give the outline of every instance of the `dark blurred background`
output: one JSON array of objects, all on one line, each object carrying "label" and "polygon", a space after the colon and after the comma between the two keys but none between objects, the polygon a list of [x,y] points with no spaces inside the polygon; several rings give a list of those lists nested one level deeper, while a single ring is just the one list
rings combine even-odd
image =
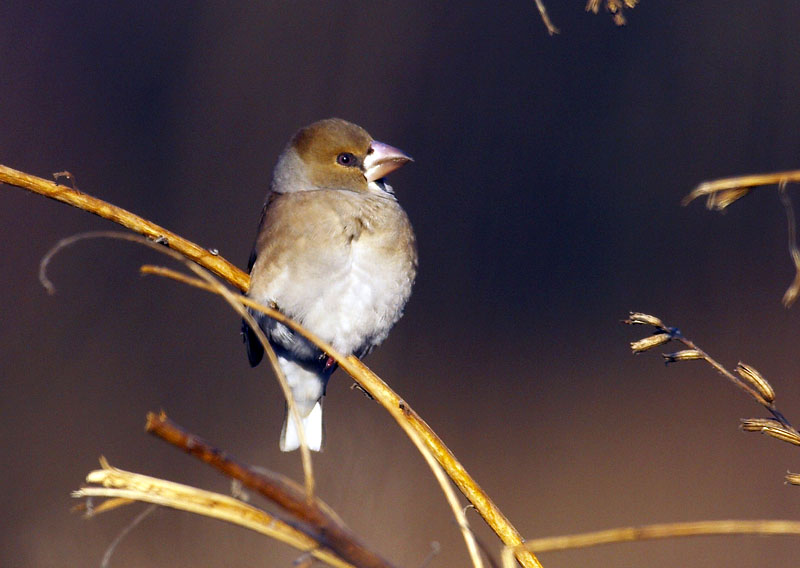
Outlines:
[{"label": "dark blurred background", "polygon": [[[619,325],[630,309],[658,314],[732,368],[740,358],[756,367],[776,386],[779,408],[800,423],[799,307],[786,311],[779,300],[794,274],[786,248],[786,221],[774,188],[760,189],[722,215],[679,203],[695,184],[714,177],[800,168],[800,2],[642,2],[623,29],[575,1],[546,3],[562,35],[549,38],[532,1],[444,3],[341,2],[181,3],[6,3],[0,14],[0,163],[46,178],[63,169],[74,173],[79,188],[151,219],[245,266],[275,158],[296,129],[320,118],[340,115],[417,158],[390,178],[418,233],[421,270],[405,317],[367,362],[429,422],[526,537],[537,537],[645,523],[732,518],[797,518],[800,489],[783,485],[785,470],[800,470],[794,447],[737,430],[738,419],[765,413],[701,362],[663,366],[657,353],[632,357],[627,343],[648,332]],[[0,190],[3,273],[0,289],[0,447],[2,451],[0,561],[3,566],[93,566],[140,505],[82,521],[69,496],[102,454],[122,468],[226,492],[226,479],[143,432],[145,412],[164,408],[176,421],[247,461],[301,478],[299,456],[277,451],[283,403],[267,368],[250,369],[238,334],[239,320],[221,300],[169,281],[138,277],[138,265],[166,260],[138,246],[112,241],[85,242],[56,256],[49,272],[59,291],[50,298],[37,281],[38,261],[56,241],[80,231],[115,228],[113,223],[5,185]],[[383,410],[349,388],[352,381],[339,371],[327,389],[327,450],[315,458],[319,493],[369,544],[403,566],[418,566],[436,540],[443,548],[433,566],[464,566],[468,561],[459,532],[425,463]],[[112,566],[289,566],[299,553],[239,528],[163,509],[130,534],[116,551]],[[800,546],[795,539],[742,537],[675,540],[542,555],[546,568],[590,565],[667,567],[794,565]],[[469,517],[495,556],[500,546],[476,514]]]}]

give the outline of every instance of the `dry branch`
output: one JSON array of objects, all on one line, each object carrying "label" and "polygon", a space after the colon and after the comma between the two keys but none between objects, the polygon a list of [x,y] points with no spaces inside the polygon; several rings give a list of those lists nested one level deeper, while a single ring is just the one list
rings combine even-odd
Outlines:
[{"label": "dry branch", "polygon": [[227,495],[202,490],[185,485],[112,468],[104,458],[100,459],[102,469],[90,472],[86,478],[87,482],[95,485],[81,488],[71,495],[76,498],[86,498],[103,497],[109,499],[87,511],[87,517],[93,517],[125,502],[140,501],[197,514],[242,526],[290,545],[303,552],[308,553],[332,566],[344,568],[353,566],[331,551],[320,547],[318,539],[303,532],[270,514]]},{"label": "dry branch", "polygon": [[794,279],[785,292],[782,301],[783,305],[787,308],[791,307],[800,294],[800,248],[797,244],[795,214],[787,189],[787,183],[800,181],[800,170],[788,171],[740,176],[707,181],[700,184],[688,195],[681,201],[684,206],[688,204],[698,197],[706,196],[706,208],[711,210],[722,211],[733,203],[747,195],[753,188],[769,185],[778,185],[780,199],[786,213],[788,229],[788,246],[791,259],[795,269]]},{"label": "dry branch", "polygon": [[682,205],[687,205],[694,200],[700,197],[707,197],[706,206],[709,209],[722,210],[735,201],[749,193],[750,189],[767,185],[772,185],[790,182],[800,182],[800,170],[793,170],[763,174],[755,174],[724,178],[703,182],[693,189],[691,193],[682,200]]},{"label": "dry branch", "polygon": [[67,204],[112,221],[137,233],[160,242],[200,265],[241,290],[246,291],[249,285],[248,275],[222,257],[164,228],[126,210],[72,188],[0,165],[0,182],[30,191]]},{"label": "dry branch", "polygon": [[531,539],[522,546],[537,553],[568,550],[572,549],[616,543],[680,537],[719,535],[765,535],[774,536],[779,535],[800,536],[800,521],[782,520],[717,520],[680,523],[657,524],[634,527],[625,527],[587,533]]},{"label": "dry branch", "polygon": [[[482,568],[483,564],[479,547],[445,472],[437,458],[419,432],[407,424],[403,412],[392,413],[399,425],[404,429],[411,440],[428,463],[442,489],[461,530],[471,558],[475,568]],[[227,294],[225,299],[233,305],[237,302],[259,311],[288,326],[316,345],[341,365],[345,366],[349,365],[348,360],[312,333],[274,309],[263,306],[244,296]],[[164,267],[145,265],[140,270],[146,274],[153,274],[174,279],[188,285],[194,286],[215,293],[220,293],[219,289],[208,282],[192,278]],[[369,370],[364,367],[365,371],[351,370],[350,374],[362,384],[366,390],[370,384],[378,388],[380,379],[375,375],[369,376],[365,373]],[[390,400],[389,405],[384,405],[387,409],[396,408],[402,410],[404,403],[398,402],[394,404]],[[384,391],[389,388],[384,384],[385,389],[373,388],[373,393]]]},{"label": "dry branch", "polygon": [[279,365],[273,349],[265,335],[253,319],[251,314],[245,310],[232,292],[205,269],[176,251],[165,247],[155,241],[140,236],[122,232],[110,231],[96,231],[77,234],[61,240],[45,255],[40,263],[39,280],[50,293],[54,292],[55,288],[47,276],[47,267],[53,256],[66,247],[83,240],[95,238],[108,238],[124,240],[143,245],[168,256],[183,264],[200,278],[204,288],[222,296],[228,303],[252,328],[262,345],[285,397],[289,415],[299,423],[298,432],[300,439],[300,452],[307,494],[310,500],[314,492],[314,477],[311,457],[293,395],[285,376]]},{"label": "dry branch", "polygon": [[559,33],[558,28],[554,26],[552,22],[544,5],[543,0],[535,0],[535,3],[539,12],[541,18],[547,30],[549,35],[555,35]]},{"label": "dry branch", "polygon": [[[447,474],[506,546],[514,547],[524,543],[519,533],[428,425],[410,407],[376,375],[353,356],[346,358],[336,358],[339,365],[383,406],[389,411],[407,433],[415,432],[436,458]],[[226,260],[167,230],[127,211],[68,187],[0,165],[0,183],[4,183],[58,200],[115,222],[133,231],[151,238],[166,240],[166,245],[202,266],[239,289],[246,291],[250,285],[248,275]],[[526,568],[542,568],[534,554],[520,549],[516,554],[519,562]],[[332,349],[321,342],[314,343],[329,355],[334,356]],[[274,318],[290,326],[294,323],[276,312]]]},{"label": "dry branch", "polygon": [[[772,418],[756,418],[743,420],[740,427],[743,431],[760,432],[780,440],[800,446],[800,433],[776,406],[775,399],[775,390],[762,374],[753,367],[740,361],[735,369],[735,373],[728,370],[692,341],[683,335],[677,327],[668,327],[658,317],[638,312],[631,312],[628,319],[621,322],[630,325],[644,325],[654,327],[653,335],[630,343],[634,355],[670,341],[676,341],[684,345],[687,349],[672,353],[661,354],[667,363],[689,360],[703,360],[730,382],[750,396],[771,414]],[[792,478],[787,475],[787,481],[792,482]],[[658,337],[657,341],[651,340]]]},{"label": "dry branch", "polygon": [[390,563],[368,549],[328,506],[317,499],[309,501],[303,488],[284,476],[273,472],[257,471],[214,447],[204,440],[187,432],[162,414],[148,413],[146,428],[148,432],[176,446],[260,494],[280,507],[302,523],[298,528],[324,547],[332,550],[339,557],[356,566],[376,568],[391,567]]}]

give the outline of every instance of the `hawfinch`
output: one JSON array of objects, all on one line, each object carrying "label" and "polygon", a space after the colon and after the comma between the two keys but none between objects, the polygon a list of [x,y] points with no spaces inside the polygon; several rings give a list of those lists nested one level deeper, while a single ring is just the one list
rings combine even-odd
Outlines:
[{"label": "hawfinch", "polygon": [[[397,322],[410,295],[417,268],[415,240],[410,221],[383,177],[412,159],[398,149],[375,140],[360,126],[335,118],[318,121],[298,131],[278,159],[260,219],[257,237],[249,262],[250,278],[249,297],[264,305],[273,305],[333,346],[341,354],[362,357],[386,338],[392,326]],[[302,418],[306,440],[311,450],[319,451],[323,444],[322,400],[328,380],[337,365],[297,333],[252,309],[251,313],[273,346]],[[287,411],[279,446],[284,452],[297,449],[300,443],[296,425]],[[242,327],[250,364],[255,367],[263,357],[263,347],[247,324]]]}]

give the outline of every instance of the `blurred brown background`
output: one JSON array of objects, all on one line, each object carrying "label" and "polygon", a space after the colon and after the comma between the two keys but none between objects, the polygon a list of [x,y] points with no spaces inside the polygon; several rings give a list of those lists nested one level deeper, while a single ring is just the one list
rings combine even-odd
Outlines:
[{"label": "blurred brown background", "polygon": [[[421,261],[419,278],[405,317],[367,362],[427,419],[525,536],[536,537],[644,523],[729,518],[797,518],[800,489],[782,485],[785,470],[800,471],[797,452],[786,444],[737,431],[738,418],[763,415],[759,407],[699,362],[664,367],[657,353],[632,357],[627,344],[646,332],[618,324],[630,309],[659,314],[731,367],[741,358],[763,372],[777,388],[779,407],[800,423],[800,311],[782,309],[779,298],[792,278],[784,216],[774,188],[758,191],[723,215],[678,202],[696,183],[714,177],[800,167],[800,38],[800,2],[642,2],[621,30],[607,16],[584,14],[582,1],[546,2],[563,35],[548,38],[532,1],[445,3],[268,2],[222,6],[214,3],[7,3],[0,11],[0,163],[45,177],[69,169],[81,189],[148,217],[244,266],[274,160],[295,129],[321,117],[342,116],[417,158],[390,179],[417,229]],[[225,479],[142,432],[145,412],[165,408],[173,419],[244,459],[300,478],[299,456],[277,450],[283,402],[266,368],[249,369],[238,332],[238,318],[219,300],[168,281],[137,276],[139,264],[165,260],[134,245],[109,241],[84,243],[56,257],[50,271],[59,293],[49,298],[36,279],[39,259],[58,239],[81,231],[114,228],[111,223],[5,185],[0,191],[3,276],[0,280],[0,448],[3,454],[0,500],[0,566],[93,566],[139,506],[86,521],[72,513],[69,495],[103,454],[120,467],[226,492]],[[468,561],[460,535],[424,462],[383,411],[350,388],[351,380],[337,372],[326,397],[328,448],[316,458],[319,494],[371,545],[403,566],[418,566],[435,540],[444,547],[434,566],[463,566]],[[289,566],[298,553],[246,531],[174,511],[159,511],[119,545],[112,566]],[[590,565],[667,567],[795,565],[800,545],[792,539],[720,538],[623,545],[540,557],[547,568]],[[500,546],[473,513],[473,526],[496,555]]]}]

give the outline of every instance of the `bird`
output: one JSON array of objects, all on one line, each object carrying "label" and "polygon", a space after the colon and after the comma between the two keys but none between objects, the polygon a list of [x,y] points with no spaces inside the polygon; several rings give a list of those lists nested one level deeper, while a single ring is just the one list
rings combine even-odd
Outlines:
[{"label": "bird", "polygon": [[[264,305],[274,307],[318,336],[343,355],[363,357],[384,340],[393,326],[401,317],[416,276],[418,261],[415,235],[408,217],[384,177],[413,159],[403,151],[374,139],[362,127],[337,117],[317,121],[297,131],[278,158],[260,218],[256,239],[248,264],[250,283],[247,297]],[[289,385],[301,418],[308,448],[320,452],[324,441],[322,401],[329,378],[337,367],[334,361],[304,338],[286,326],[251,308],[247,309],[267,336]],[[286,453],[301,446],[296,424],[286,408],[279,448]],[[241,326],[251,367],[259,365],[265,350],[245,320]]]}]

